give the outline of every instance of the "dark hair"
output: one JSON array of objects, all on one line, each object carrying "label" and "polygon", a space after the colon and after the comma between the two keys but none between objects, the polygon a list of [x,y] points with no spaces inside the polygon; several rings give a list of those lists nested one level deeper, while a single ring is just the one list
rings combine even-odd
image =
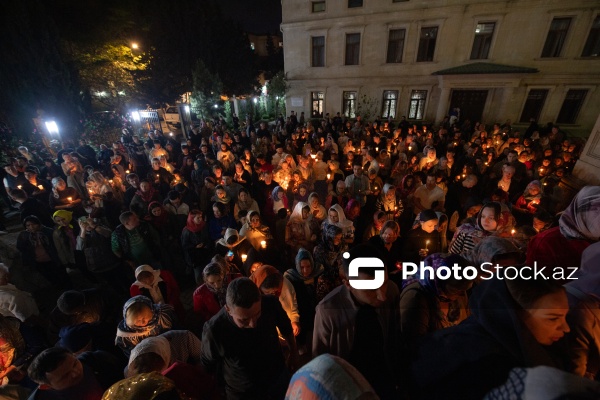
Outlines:
[{"label": "dark hair", "polygon": [[215,202],[212,207],[218,209],[222,215],[225,215],[227,212],[226,205],[220,202]]},{"label": "dark hair", "polygon": [[29,366],[27,371],[30,378],[34,381],[40,384],[48,384],[46,373],[54,371],[59,365],[62,362],[71,354],[68,350],[62,347],[53,347],[43,351],[35,357]]},{"label": "dark hair", "polygon": [[235,279],[228,285],[226,297],[226,303],[230,308],[237,307],[248,309],[257,302],[260,301],[261,295],[259,288],[255,285],[253,281],[246,277],[241,277],[236,279]]},{"label": "dark hair", "polygon": [[176,200],[181,198],[181,196],[179,192],[175,190],[172,190],[168,192],[168,199],[171,200]]},{"label": "dark hair", "polygon": [[532,308],[535,302],[545,295],[553,294],[559,292],[564,292],[565,290],[561,282],[553,280],[535,279],[526,280],[518,278],[513,280],[506,280],[506,286],[511,296],[519,307],[524,310]]},{"label": "dark hair", "polygon": [[38,225],[42,225],[42,224],[38,217],[34,215],[29,215],[23,219],[23,224],[24,228],[27,222],[31,222]]},{"label": "dark hair", "polygon": [[275,273],[268,275],[263,281],[260,287],[262,289],[276,289],[280,288],[283,282],[283,275],[280,273]]},{"label": "dark hair", "polygon": [[21,189],[12,189],[14,190],[10,190],[10,194],[13,198],[21,200],[25,200],[28,197],[25,191]]},{"label": "dark hair", "polygon": [[242,209],[238,211],[238,213],[237,217],[240,219],[244,217],[248,216],[248,210],[246,210]]}]

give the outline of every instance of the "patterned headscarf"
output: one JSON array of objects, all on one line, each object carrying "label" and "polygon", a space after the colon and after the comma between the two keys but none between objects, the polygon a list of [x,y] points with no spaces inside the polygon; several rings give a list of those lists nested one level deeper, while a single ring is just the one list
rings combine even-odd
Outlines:
[{"label": "patterned headscarf", "polygon": [[559,228],[562,235],[568,239],[581,239],[591,241],[600,241],[600,186],[586,186],[580,190],[562,215],[559,221]]}]

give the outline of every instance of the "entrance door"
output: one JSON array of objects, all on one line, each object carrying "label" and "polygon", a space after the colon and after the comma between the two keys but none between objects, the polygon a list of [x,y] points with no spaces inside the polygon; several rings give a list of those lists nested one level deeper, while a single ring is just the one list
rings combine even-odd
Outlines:
[{"label": "entrance door", "polygon": [[488,90],[453,90],[452,93],[450,105],[450,112],[455,108],[460,108],[460,121],[463,122],[468,118],[473,124],[476,122],[481,122],[482,117],[488,93]]}]

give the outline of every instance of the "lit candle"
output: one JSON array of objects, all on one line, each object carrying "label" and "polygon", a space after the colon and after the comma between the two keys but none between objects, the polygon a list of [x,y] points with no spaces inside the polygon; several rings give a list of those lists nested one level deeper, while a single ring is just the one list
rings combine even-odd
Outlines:
[{"label": "lit candle", "polygon": [[516,232],[516,230],[514,229],[511,230],[511,235],[513,235],[514,236]]},{"label": "lit candle", "polygon": [[376,149],[374,150],[379,151],[379,148],[377,147],[374,148]]},{"label": "lit candle", "polygon": [[156,177],[159,178],[161,176],[158,174],[156,174]]},{"label": "lit candle", "polygon": [[19,190],[22,189],[22,185],[18,185],[17,187]]},{"label": "lit candle", "polygon": [[128,174],[130,173],[130,170],[128,170],[124,171]]},{"label": "lit candle", "polygon": [[540,166],[539,172],[542,173],[544,169],[541,167]]},{"label": "lit candle", "polygon": [[172,136],[173,136],[173,132],[170,132],[169,135]]},{"label": "lit candle", "polygon": [[428,250],[428,245],[430,244],[430,240],[428,240],[426,241],[425,250]]},{"label": "lit candle", "polygon": [[316,158],[316,155],[315,154],[311,154],[311,158],[314,159]]},{"label": "lit candle", "polygon": [[327,175],[327,179],[330,179],[331,178],[331,174],[329,172]]},{"label": "lit candle", "polygon": [[466,176],[466,174],[462,174],[462,178],[465,178]]},{"label": "lit candle", "polygon": [[409,152],[410,151],[412,150],[412,146],[409,145],[408,148]]},{"label": "lit candle", "polygon": [[245,263],[247,259],[247,255],[246,254],[242,254],[241,256],[242,262],[243,262]]},{"label": "lit candle", "polygon": [[113,180],[112,179],[108,181],[110,182],[108,183],[113,184]]},{"label": "lit candle", "polygon": [[264,240],[260,242],[261,246],[261,248],[266,249],[267,245],[266,241]]},{"label": "lit candle", "polygon": [[396,210],[397,212],[398,207],[396,204],[394,207],[395,212]]},{"label": "lit candle", "polygon": [[67,197],[67,200],[70,202],[72,202],[73,198],[72,200],[72,197]]},{"label": "lit candle", "polygon": [[40,190],[44,190],[44,186],[42,185],[38,185],[38,187]]},{"label": "lit candle", "polygon": [[487,166],[490,164],[487,162],[483,163]]}]

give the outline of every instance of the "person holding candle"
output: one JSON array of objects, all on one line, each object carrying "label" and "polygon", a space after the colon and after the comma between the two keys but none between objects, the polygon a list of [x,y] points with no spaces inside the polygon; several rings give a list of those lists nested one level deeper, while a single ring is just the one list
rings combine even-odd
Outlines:
[{"label": "person holding candle", "polygon": [[66,209],[74,211],[77,210],[79,215],[81,202],[82,202],[78,192],[73,187],[68,187],[65,181],[61,178],[53,178],[52,183],[53,187],[52,192],[49,197],[49,205],[51,209],[56,210]]},{"label": "person holding candle", "polygon": [[317,234],[319,230],[319,224],[314,218],[311,212],[311,208],[307,203],[299,202],[295,207],[287,223],[286,230],[286,241],[291,247],[293,252],[297,252],[300,247],[303,247],[309,250],[312,250],[317,239]]},{"label": "person holding candle", "polygon": [[316,192],[312,192],[308,198],[308,203],[311,209],[311,213],[316,221],[320,224],[324,220],[327,218],[327,210],[320,203],[320,197]]},{"label": "person holding candle", "polygon": [[245,237],[251,243],[255,250],[259,251],[262,247],[260,243],[264,241],[266,247],[266,242],[273,238],[270,232],[269,227],[261,223],[260,214],[256,211],[251,211],[248,215],[247,221],[244,225],[240,230],[240,236]]},{"label": "person holding candle", "polygon": [[[400,298],[402,339],[406,350],[414,352],[418,343],[429,333],[442,329],[457,325],[469,316],[467,292],[473,285],[473,281],[465,279],[458,280],[453,277],[444,280],[425,274],[422,278],[418,273],[402,282],[402,290]],[[442,267],[447,267],[451,268],[456,264],[462,267],[469,265],[463,257],[454,254],[446,255],[435,253],[425,258],[424,265],[428,267],[432,267],[434,271]]]},{"label": "person holding candle", "polygon": [[540,209],[545,209],[547,205],[547,199],[543,196],[542,185],[539,180],[532,180],[526,187],[522,195],[517,199],[512,208],[513,214],[517,221],[518,225],[531,225],[533,221],[533,215]]},{"label": "person holding candle", "polygon": [[403,249],[401,258],[403,262],[411,262],[417,264],[430,254],[441,252],[441,240],[440,233],[437,228],[439,221],[438,216],[434,210],[429,209],[421,212],[415,222],[417,226],[408,232],[409,233],[405,236]]},{"label": "person holding candle", "polygon": [[432,208],[435,203],[434,211],[444,211],[445,195],[443,190],[437,186],[436,177],[434,174],[429,174],[426,179],[426,183],[416,189],[413,196],[414,207],[413,212],[416,216],[422,211]]},{"label": "person holding candle", "polygon": [[379,211],[384,211],[386,214],[388,220],[397,220],[401,215],[404,209],[403,204],[401,200],[397,198],[396,193],[395,187],[390,183],[386,183],[383,187],[382,193],[377,200],[375,204],[375,209]]}]

